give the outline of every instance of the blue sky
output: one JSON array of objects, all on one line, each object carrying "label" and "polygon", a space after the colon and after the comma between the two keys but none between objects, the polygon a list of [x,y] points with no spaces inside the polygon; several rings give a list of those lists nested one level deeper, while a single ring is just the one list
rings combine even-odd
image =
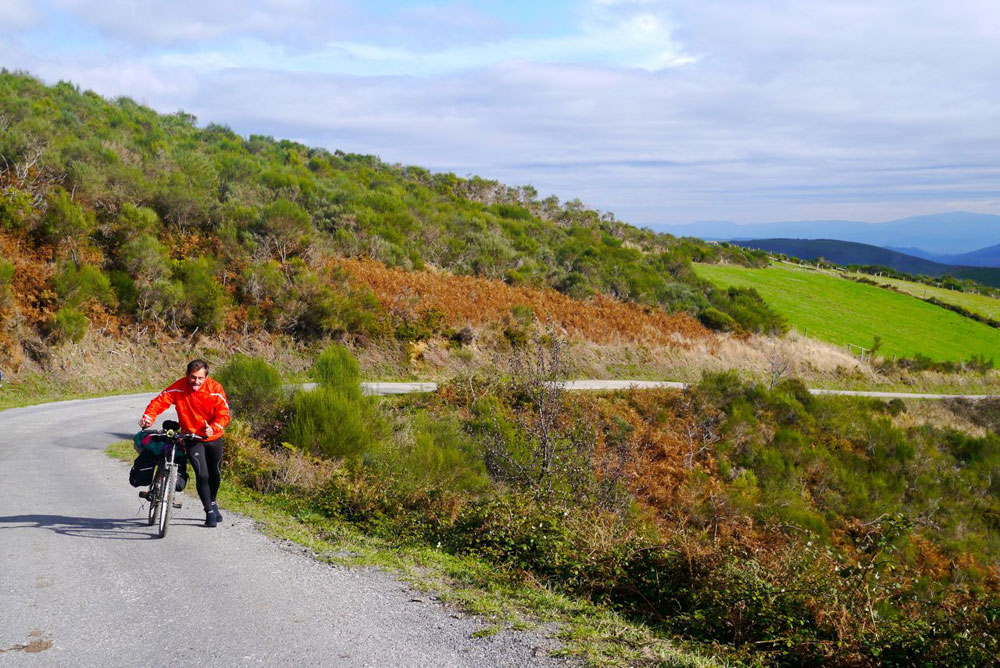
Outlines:
[{"label": "blue sky", "polygon": [[167,113],[182,109],[245,134],[260,133],[465,175],[476,174],[586,203],[643,227],[708,220],[747,222],[808,219],[880,220],[958,210],[1000,214],[1000,4],[992,0],[836,0],[600,0],[544,2],[362,2],[351,0],[104,0],[5,0],[0,5],[0,66],[30,71],[49,83],[66,79],[109,97],[126,95]]}]

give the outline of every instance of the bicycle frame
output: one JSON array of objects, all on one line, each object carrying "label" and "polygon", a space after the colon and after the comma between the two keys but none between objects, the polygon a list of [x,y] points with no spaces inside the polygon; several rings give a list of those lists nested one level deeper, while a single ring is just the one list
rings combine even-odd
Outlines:
[{"label": "bicycle frame", "polygon": [[156,524],[158,528],[158,534],[160,538],[164,538],[168,530],[173,508],[180,505],[173,502],[179,470],[176,454],[179,447],[186,452],[188,440],[200,440],[197,436],[177,434],[169,430],[160,434],[166,436],[169,442],[164,448],[163,458],[157,464],[156,473],[147,493],[147,499],[150,505],[148,519],[148,525]]}]

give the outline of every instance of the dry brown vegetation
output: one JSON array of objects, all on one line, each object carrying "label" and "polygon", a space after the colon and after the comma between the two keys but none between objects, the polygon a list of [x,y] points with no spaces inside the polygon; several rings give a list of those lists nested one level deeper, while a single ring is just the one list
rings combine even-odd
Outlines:
[{"label": "dry brown vegetation", "polygon": [[434,309],[440,311],[451,326],[483,325],[501,320],[516,306],[531,308],[542,327],[552,327],[572,340],[582,340],[604,344],[625,341],[652,345],[683,346],[694,340],[714,340],[714,335],[693,318],[685,314],[669,314],[663,310],[614,300],[600,295],[585,301],[575,300],[557,291],[511,286],[496,280],[428,271],[410,272],[371,261],[337,260],[339,264],[376,295],[382,305],[389,311],[410,310],[419,316]]}]

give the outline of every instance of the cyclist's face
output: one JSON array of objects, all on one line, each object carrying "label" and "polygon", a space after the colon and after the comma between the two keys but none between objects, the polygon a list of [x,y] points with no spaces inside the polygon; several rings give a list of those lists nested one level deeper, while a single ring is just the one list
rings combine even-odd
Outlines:
[{"label": "cyclist's face", "polygon": [[198,391],[202,386],[207,376],[207,371],[204,369],[200,369],[188,375],[187,378],[189,385],[192,391]]}]

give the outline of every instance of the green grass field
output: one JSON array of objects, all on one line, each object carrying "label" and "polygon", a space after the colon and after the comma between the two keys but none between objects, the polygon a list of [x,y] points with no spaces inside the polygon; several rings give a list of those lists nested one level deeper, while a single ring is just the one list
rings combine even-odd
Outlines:
[{"label": "green grass field", "polygon": [[867,274],[851,273],[850,277],[862,278],[891,286],[899,290],[921,298],[935,298],[943,302],[960,306],[972,312],[981,314],[1000,321],[1000,299],[978,294],[961,292],[893,278],[875,276]]},{"label": "green grass field", "polygon": [[870,348],[876,335],[882,338],[881,355],[911,357],[917,352],[940,361],[961,361],[976,353],[1000,361],[1000,330],[996,329],[907,295],[808,269],[783,264],[761,269],[716,265],[694,264],[694,269],[699,276],[721,287],[752,287],[796,329],[818,339],[839,345],[855,344]]}]

